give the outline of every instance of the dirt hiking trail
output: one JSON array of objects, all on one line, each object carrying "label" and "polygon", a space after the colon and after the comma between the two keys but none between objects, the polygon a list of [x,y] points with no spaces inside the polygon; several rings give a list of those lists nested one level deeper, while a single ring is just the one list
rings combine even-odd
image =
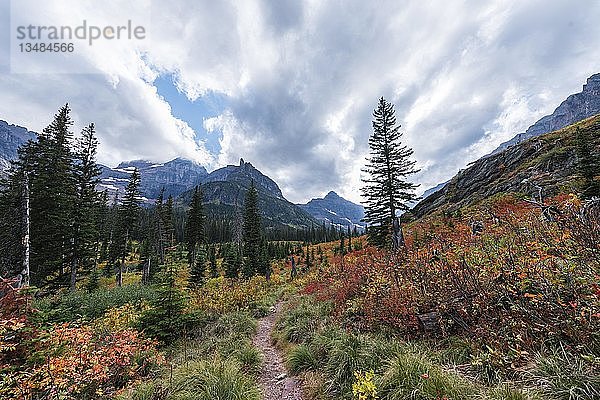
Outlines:
[{"label": "dirt hiking trail", "polygon": [[274,328],[276,319],[282,305],[279,301],[267,316],[259,319],[258,324],[257,332],[253,340],[253,345],[260,350],[263,356],[263,364],[259,376],[259,382],[262,392],[262,398],[265,400],[302,400],[301,389],[300,383],[295,377],[289,376],[280,354],[271,341],[271,334]]}]

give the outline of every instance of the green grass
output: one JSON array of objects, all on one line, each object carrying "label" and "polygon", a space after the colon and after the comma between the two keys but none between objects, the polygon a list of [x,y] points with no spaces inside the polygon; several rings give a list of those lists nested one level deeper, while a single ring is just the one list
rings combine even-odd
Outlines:
[{"label": "green grass", "polygon": [[387,365],[385,371],[376,382],[381,399],[396,400],[410,399],[419,400],[442,398],[457,399],[473,399],[480,391],[476,386],[452,372],[446,372],[422,355],[408,352],[404,352],[396,355]]},{"label": "green grass", "polygon": [[261,353],[251,344],[251,339],[256,329],[256,320],[247,312],[232,312],[204,321],[202,326],[199,326],[194,338],[183,339],[171,346],[167,351],[171,364],[164,368],[161,377],[152,382],[147,382],[138,386],[130,393],[122,397],[122,400],[185,400],[189,399],[244,400],[260,400],[260,393],[254,379],[262,362]]},{"label": "green grass", "polygon": [[286,364],[291,373],[298,373],[311,370],[316,370],[318,367],[318,361],[315,355],[308,346],[302,344],[293,347],[287,354],[286,359]]},{"label": "green grass", "polygon": [[386,335],[355,333],[343,329],[328,313],[329,305],[320,303],[307,295],[288,303],[278,321],[280,345],[286,350],[286,362],[291,373],[303,375],[307,400],[320,399],[351,399],[355,371],[375,371],[374,381],[379,400],[443,400],[588,400],[600,398],[600,375],[598,371],[598,357],[592,354],[586,359],[576,357],[564,351],[558,351],[537,359],[534,367],[530,368],[529,375],[520,376],[517,382],[505,382],[495,385],[483,379],[477,379],[477,367],[472,365],[474,358],[472,345],[465,339],[453,337],[435,342],[429,341],[417,341],[405,342]]},{"label": "green grass", "polygon": [[166,396],[165,400],[260,400],[260,393],[252,378],[245,373],[239,363],[231,359],[224,360],[216,358],[214,359],[191,362],[176,369],[170,385],[170,393]]},{"label": "green grass", "polygon": [[327,317],[331,311],[331,304],[323,302],[317,302],[311,301],[307,296],[302,296],[298,304],[292,304],[292,308],[286,309],[277,324],[277,329],[284,340],[293,343],[302,343],[311,337],[327,323]]},{"label": "green grass", "polygon": [[542,391],[548,399],[557,400],[583,400],[600,399],[600,358],[596,357],[593,361],[587,361],[580,356],[571,354],[561,348],[556,350],[549,354],[545,355],[538,355],[535,368],[530,373],[531,380],[539,385]]}]

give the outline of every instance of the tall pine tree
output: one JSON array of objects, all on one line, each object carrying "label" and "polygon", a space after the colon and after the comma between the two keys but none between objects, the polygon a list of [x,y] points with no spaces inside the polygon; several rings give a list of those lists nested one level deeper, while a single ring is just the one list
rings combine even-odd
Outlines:
[{"label": "tall pine tree", "polygon": [[368,237],[370,243],[381,248],[391,245],[391,237],[392,223],[398,212],[408,210],[408,203],[416,199],[414,189],[418,186],[408,181],[406,177],[419,171],[415,167],[416,162],[410,159],[413,153],[412,149],[401,143],[401,133],[397,124],[393,105],[382,97],[373,113],[374,120],[372,122],[373,132],[369,140],[370,156],[367,160],[367,167],[363,170],[366,174],[362,191],[364,197],[365,213],[364,221],[368,223],[370,227]]},{"label": "tall pine tree", "polygon": [[98,228],[98,222],[95,215],[101,210],[100,197],[95,189],[100,174],[100,170],[96,163],[97,142],[94,124],[90,124],[82,132],[81,136],[76,143],[75,156],[76,197],[73,209],[71,269],[70,284],[71,290],[75,290],[78,271],[82,266],[89,272],[92,268],[92,262],[95,258],[97,250],[96,243]]},{"label": "tall pine tree", "polygon": [[116,278],[118,286],[122,286],[124,265],[127,254],[129,250],[129,243],[138,215],[140,199],[139,194],[139,188],[141,180],[140,174],[136,167],[131,175],[125,190],[122,204],[118,207],[118,213],[119,219],[113,244],[116,250],[112,253],[119,259]]},{"label": "tall pine tree", "polygon": [[267,269],[262,266],[261,257],[261,221],[258,204],[258,193],[253,180],[250,187],[247,192],[244,203],[243,230],[243,246],[245,259],[242,273],[246,278],[256,274],[265,274]]},{"label": "tall pine tree", "polygon": [[202,284],[205,278],[205,274],[207,258],[205,246],[206,239],[205,236],[205,219],[203,207],[203,196],[200,188],[196,185],[192,198],[186,221],[185,232],[185,240],[187,245],[188,255],[188,261],[190,269],[190,283],[195,284]]}]

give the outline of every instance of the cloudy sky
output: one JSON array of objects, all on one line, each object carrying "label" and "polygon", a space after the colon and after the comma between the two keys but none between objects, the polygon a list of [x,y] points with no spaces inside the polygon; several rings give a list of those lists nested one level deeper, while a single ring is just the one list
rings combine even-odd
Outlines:
[{"label": "cloudy sky", "polygon": [[[112,166],[123,160],[140,159],[163,161],[179,156],[195,159],[211,170],[243,158],[277,181],[287,198],[298,203],[334,190],[352,200],[359,201],[360,171],[367,154],[373,108],[381,95],[395,104],[406,142],[412,147],[421,172],[413,178],[421,184],[421,191],[448,179],[469,162],[486,154],[551,111],[570,94],[578,92],[588,76],[600,71],[600,1],[363,1],[291,0],[197,1],[130,1],[21,0],[0,2],[0,119],[41,131],[62,104],[70,102],[77,128],[95,121],[101,143],[99,161]],[[100,27],[131,23],[144,26],[148,36],[142,40],[99,40],[91,46],[77,42],[74,55],[19,54],[16,27],[25,24],[75,26],[85,20]]]}]

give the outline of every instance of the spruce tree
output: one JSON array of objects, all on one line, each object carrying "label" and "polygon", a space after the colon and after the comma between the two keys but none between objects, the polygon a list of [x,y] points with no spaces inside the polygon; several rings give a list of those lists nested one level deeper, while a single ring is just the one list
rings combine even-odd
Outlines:
[{"label": "spruce tree", "polygon": [[250,187],[247,192],[244,203],[243,229],[242,233],[243,240],[244,258],[243,274],[246,278],[259,273],[266,274],[266,267],[261,264],[261,222],[258,205],[258,193],[253,180]]},{"label": "spruce tree", "polygon": [[66,104],[56,114],[52,123],[40,133],[35,141],[30,141],[19,149],[15,172],[21,175],[21,179],[27,178],[28,186],[30,218],[29,217],[31,255],[30,262],[31,283],[37,287],[50,282],[53,286],[63,286],[69,281],[66,273],[72,254],[72,236],[73,214],[77,196],[75,167],[73,154],[70,147],[72,139],[70,109]]},{"label": "spruce tree", "polygon": [[118,286],[122,286],[122,275],[126,257],[129,250],[129,243],[138,215],[140,199],[139,194],[139,188],[141,180],[139,172],[136,167],[131,175],[128,183],[126,187],[123,202],[120,206],[118,214],[119,218],[114,242],[115,250],[114,254],[120,258],[116,277]]},{"label": "spruce tree", "polygon": [[188,256],[188,261],[190,269],[190,282],[194,284],[201,284],[204,280],[204,275],[206,268],[207,256],[205,246],[205,219],[203,207],[203,197],[200,188],[196,187],[193,194],[186,221],[185,234],[185,239],[187,244]]},{"label": "spruce tree", "polygon": [[417,198],[413,191],[418,186],[408,181],[406,177],[419,171],[415,167],[416,162],[410,159],[413,153],[412,149],[401,143],[400,125],[396,124],[395,111],[393,105],[382,97],[373,113],[374,120],[372,122],[373,132],[369,140],[370,156],[367,160],[367,166],[363,171],[367,176],[363,178],[364,186],[361,190],[364,197],[365,213],[364,221],[370,225],[368,240],[372,244],[382,248],[391,245],[391,231],[392,223],[398,212],[405,211],[409,209],[407,204]]},{"label": "spruce tree", "polygon": [[241,267],[242,262],[239,250],[235,244],[230,245],[224,256],[224,261],[223,259],[225,274],[226,277],[232,279],[238,278]]},{"label": "spruce tree", "polygon": [[76,145],[75,156],[75,171],[77,195],[73,209],[71,269],[70,286],[71,290],[75,290],[76,281],[79,268],[83,267],[88,271],[90,271],[97,253],[96,242],[98,234],[98,227],[96,214],[101,211],[100,197],[95,189],[100,174],[100,170],[96,163],[97,142],[94,124],[90,124],[83,131]]},{"label": "spruce tree", "polygon": [[217,265],[216,250],[214,245],[209,246],[208,259],[209,257],[210,270],[211,278],[217,278],[219,275],[218,267]]}]

